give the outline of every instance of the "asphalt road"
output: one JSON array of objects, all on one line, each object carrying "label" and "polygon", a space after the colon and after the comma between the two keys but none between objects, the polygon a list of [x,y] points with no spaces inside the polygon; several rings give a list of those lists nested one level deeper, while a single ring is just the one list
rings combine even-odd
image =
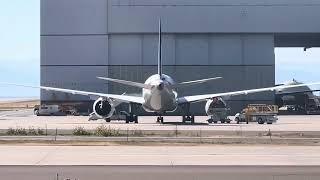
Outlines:
[{"label": "asphalt road", "polygon": [[0,166],[0,178],[4,180],[19,180],[23,179],[28,180],[64,180],[68,179],[75,180],[114,180],[112,179],[121,180],[138,180],[145,179],[160,180],[173,179],[177,180],[181,179],[186,180],[246,180],[250,179],[255,180],[320,180],[320,166]]},{"label": "asphalt road", "polygon": [[23,109],[25,110],[21,110],[5,111],[0,111],[0,118],[9,117],[28,117],[33,116],[33,110],[27,109]]},{"label": "asphalt road", "polygon": [[29,145],[0,145],[0,165],[39,165],[43,166],[48,165],[160,165],[164,166],[171,165],[236,165],[246,165],[255,166],[268,165],[272,166],[276,165],[287,166],[293,165],[298,166],[320,166],[320,146],[297,146],[275,145],[250,145],[246,146],[236,145],[182,145],[143,145],[139,146],[129,145],[113,145],[107,144],[104,146],[65,146],[43,145],[39,146]]}]

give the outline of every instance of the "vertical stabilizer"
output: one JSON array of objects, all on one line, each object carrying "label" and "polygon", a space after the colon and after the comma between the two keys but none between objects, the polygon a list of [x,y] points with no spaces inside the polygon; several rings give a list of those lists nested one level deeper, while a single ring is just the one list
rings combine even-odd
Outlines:
[{"label": "vertical stabilizer", "polygon": [[158,37],[159,35],[158,39],[159,37],[158,44],[158,73],[161,78],[162,76],[162,56],[161,58],[162,52],[162,45],[161,30],[161,19],[159,19],[159,30],[158,34],[159,32]]}]

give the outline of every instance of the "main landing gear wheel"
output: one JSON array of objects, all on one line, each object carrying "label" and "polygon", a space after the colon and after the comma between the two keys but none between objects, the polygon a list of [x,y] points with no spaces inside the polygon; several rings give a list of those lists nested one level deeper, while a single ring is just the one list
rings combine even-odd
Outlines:
[{"label": "main landing gear wheel", "polygon": [[187,116],[182,116],[183,123],[190,122],[192,124],[194,124],[195,120],[194,122],[194,115],[189,115],[191,114],[190,111],[190,103],[186,103],[183,108],[184,110],[184,114],[187,114]]},{"label": "main landing gear wheel", "polygon": [[183,123],[190,122],[192,124],[194,124],[195,120],[194,122],[194,115],[190,116],[183,116]]},{"label": "main landing gear wheel", "polygon": [[131,122],[138,123],[138,116],[136,115],[130,114],[132,115],[126,116],[126,122],[127,124]]},{"label": "main landing gear wheel", "polygon": [[163,118],[164,117],[160,116],[158,117],[157,118],[157,122],[163,124],[164,122]]},{"label": "main landing gear wheel", "polygon": [[258,124],[264,124],[265,122],[261,117],[259,118],[258,119]]},{"label": "main landing gear wheel", "polygon": [[129,103],[129,111],[130,112],[126,113],[126,123],[128,123],[133,122],[137,124],[138,122],[138,116],[133,114],[132,108],[133,104],[131,103]]}]

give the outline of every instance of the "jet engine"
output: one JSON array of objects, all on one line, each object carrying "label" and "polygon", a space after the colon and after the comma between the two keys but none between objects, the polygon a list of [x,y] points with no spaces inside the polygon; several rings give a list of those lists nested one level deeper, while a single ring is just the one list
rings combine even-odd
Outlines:
[{"label": "jet engine", "polygon": [[207,115],[210,116],[211,116],[218,112],[223,111],[227,109],[227,106],[224,100],[220,97],[218,97],[211,99],[207,100],[207,102],[205,106],[205,110]]},{"label": "jet engine", "polygon": [[93,106],[93,110],[96,115],[100,118],[102,119],[109,118],[112,116],[115,110],[115,107],[112,100],[108,98],[109,99],[107,99],[100,97],[94,102]]}]

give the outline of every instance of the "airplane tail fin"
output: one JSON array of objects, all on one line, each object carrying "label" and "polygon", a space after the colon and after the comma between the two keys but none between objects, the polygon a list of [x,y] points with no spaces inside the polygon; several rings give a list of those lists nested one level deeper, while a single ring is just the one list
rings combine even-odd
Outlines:
[{"label": "airplane tail fin", "polygon": [[161,19],[159,19],[159,30],[158,34],[159,32],[158,36],[159,40],[158,41],[158,74],[161,78],[162,76],[162,56],[161,58],[162,52],[162,41],[161,32],[162,34],[161,29]]}]

